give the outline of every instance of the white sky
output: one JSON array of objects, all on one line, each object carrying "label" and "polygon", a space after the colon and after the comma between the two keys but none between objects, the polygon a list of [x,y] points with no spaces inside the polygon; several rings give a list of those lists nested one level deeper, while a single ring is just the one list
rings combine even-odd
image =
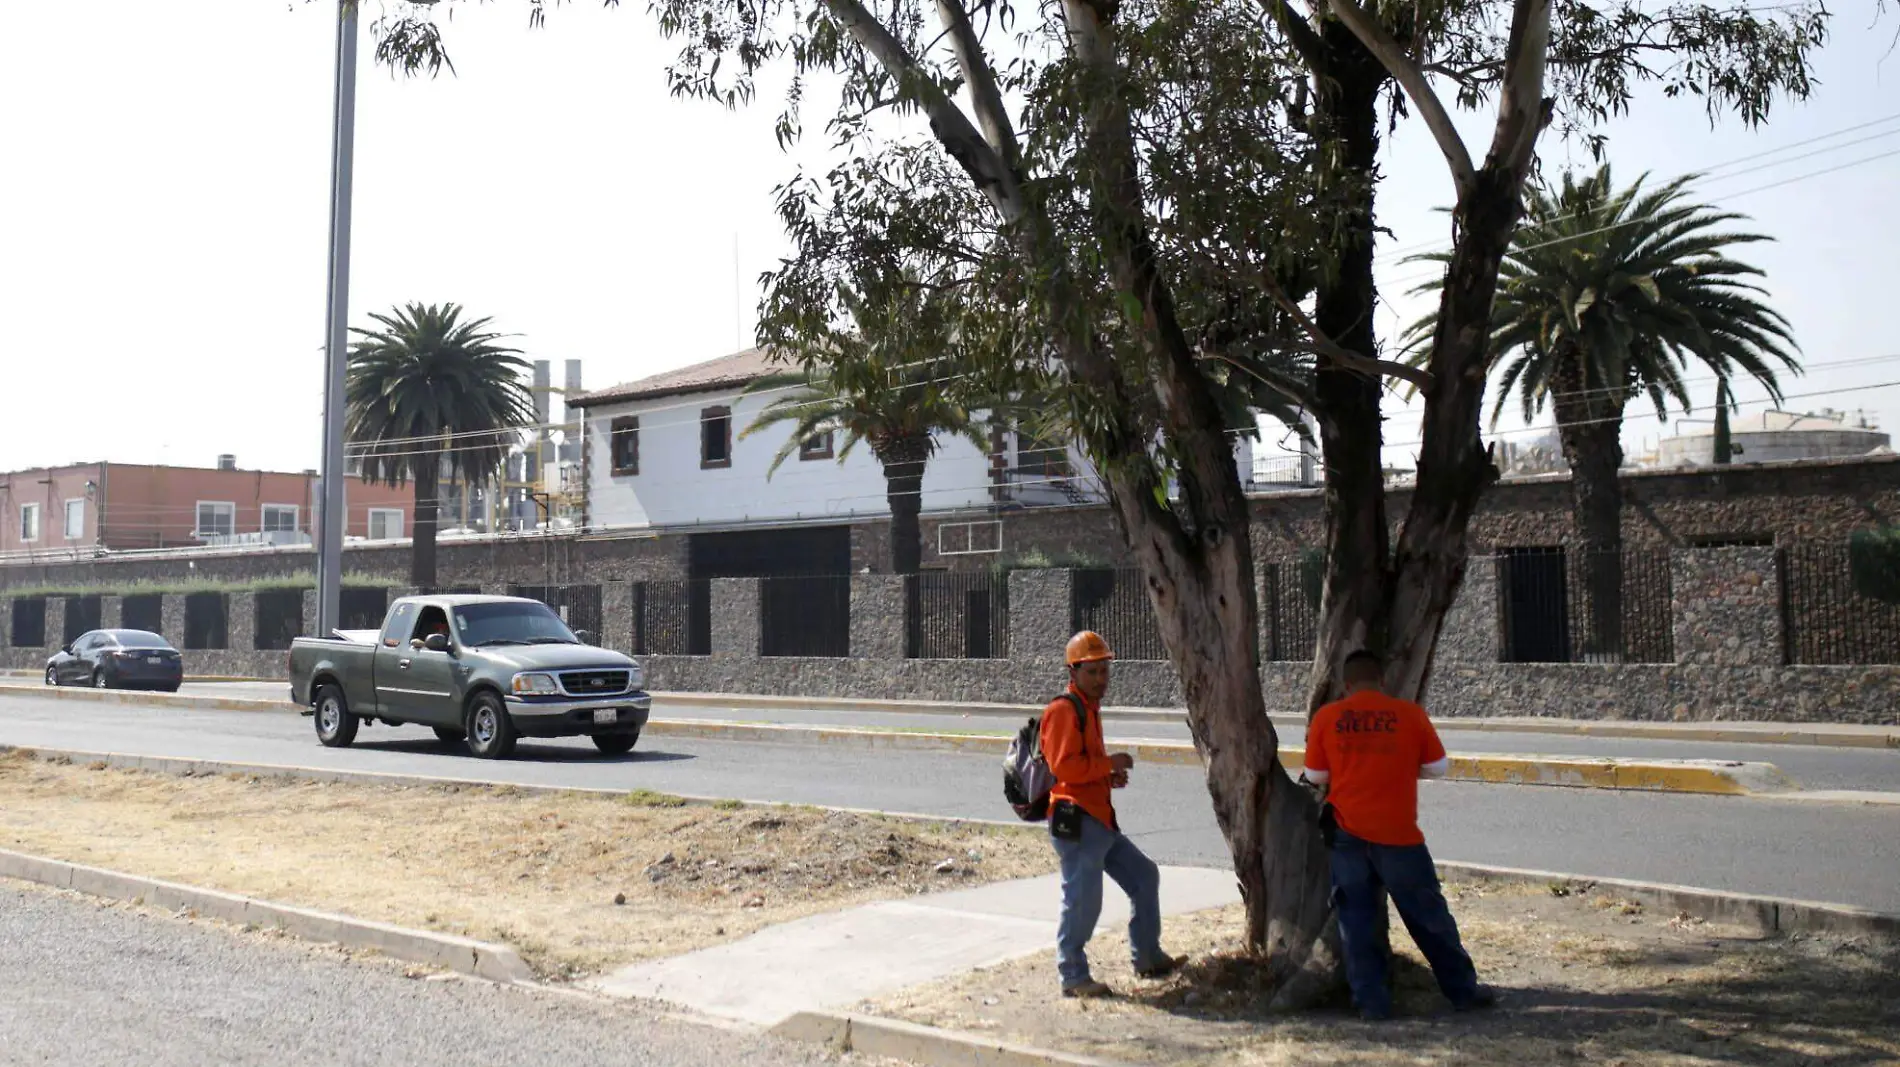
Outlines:
[{"label": "white sky", "polygon": [[[0,469],[101,459],[207,465],[233,451],[243,466],[297,470],[318,465],[334,3],[248,0],[89,0],[75,4],[15,4],[0,50],[0,334],[5,343]],[[581,358],[588,387],[601,387],[748,346],[759,275],[787,248],[768,195],[796,166],[772,141],[775,100],[736,113],[668,96],[662,69],[673,53],[639,2],[604,11],[586,0],[554,9],[546,29],[529,31],[524,3],[457,4],[446,29],[459,76],[404,82],[372,66],[366,24],[359,86],[351,323],[400,301],[454,301],[494,320],[533,359]],[[1813,102],[1781,109],[1758,134],[1727,122],[1712,133],[1694,101],[1646,100],[1608,132],[1619,179],[1700,169],[1892,115],[1894,120],[1790,155],[1878,135],[1878,139],[1706,185],[1704,198],[1746,212],[1779,243],[1749,249],[1814,367],[1789,407],[1865,408],[1895,426],[1900,383],[1900,343],[1885,326],[1900,244],[1899,155],[1746,196],[1747,189],[1900,148],[1900,55],[1887,57],[1893,22],[1874,28],[1871,2],[1843,4]],[[1386,250],[1445,240],[1449,180],[1434,147],[1413,119],[1387,149],[1380,221],[1396,231]],[[1404,294],[1420,272],[1387,250],[1381,263],[1388,339],[1419,310]],[[1417,418],[1393,405],[1390,459],[1404,463]],[[1657,423],[1632,405],[1628,443],[1655,439]],[[1560,166],[1572,150],[1547,137],[1543,158]],[[1482,119],[1466,123],[1477,152],[1488,139]],[[1828,362],[1895,357],[1829,371]]]}]

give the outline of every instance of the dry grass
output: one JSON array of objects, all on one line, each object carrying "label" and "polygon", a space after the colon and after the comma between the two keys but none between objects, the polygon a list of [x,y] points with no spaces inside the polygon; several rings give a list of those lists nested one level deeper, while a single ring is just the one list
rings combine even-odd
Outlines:
[{"label": "dry grass", "polygon": [[687,807],[666,795],[530,794],[507,787],[394,787],[227,776],[177,776],[57,763],[14,752],[0,757],[0,847],[409,926],[510,943],[545,977],[576,977],[640,959],[681,953],[822,910],[1050,871],[1054,857],[1039,834],[1004,828],[935,824],[793,808]]},{"label": "dry grass", "polygon": [[865,1008],[876,1013],[1129,1063],[1192,1063],[1230,1067],[1343,1064],[1587,1064],[1677,1067],[1723,1064],[1802,1065],[1900,1065],[1900,948],[1888,943],[1836,938],[1769,938],[1673,916],[1650,915],[1636,904],[1584,896],[1559,898],[1544,890],[1460,885],[1446,887],[1480,974],[1506,997],[1499,1010],[1467,1016],[1451,1014],[1395,916],[1392,937],[1399,956],[1397,1022],[1367,1025],[1337,1005],[1290,1018],[1261,1011],[1251,963],[1237,951],[1242,928],[1237,907],[1170,920],[1163,943],[1194,960],[1183,974],[1162,982],[1138,981],[1127,963],[1125,936],[1100,934],[1090,948],[1096,974],[1125,994],[1110,1001],[1078,1002],[1059,998],[1052,952],[909,991]]}]

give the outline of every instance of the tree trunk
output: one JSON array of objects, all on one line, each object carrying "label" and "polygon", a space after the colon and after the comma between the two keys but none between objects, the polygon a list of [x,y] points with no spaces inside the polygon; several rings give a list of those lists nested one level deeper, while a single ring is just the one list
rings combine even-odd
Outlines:
[{"label": "tree trunk", "polygon": [[[1563,452],[1571,473],[1570,488],[1578,558],[1571,570],[1583,577],[1578,590],[1583,601],[1573,615],[1583,622],[1584,634],[1572,637],[1586,661],[1617,662],[1623,658],[1622,624],[1621,494],[1618,474],[1623,458],[1620,436],[1623,399],[1592,390],[1592,384],[1576,366],[1555,382],[1559,395],[1555,407]],[[1563,391],[1571,392],[1572,399],[1563,398]]]},{"label": "tree trunk", "polygon": [[[1384,648],[1390,532],[1383,490],[1381,380],[1322,360],[1315,377],[1324,470],[1326,567],[1307,702],[1309,714],[1338,695],[1335,673],[1345,654],[1360,647]],[[1340,180],[1350,181],[1375,172],[1379,147],[1378,103],[1389,74],[1341,22],[1328,19],[1321,29],[1327,75],[1320,77],[1314,119],[1321,132],[1338,143]],[[1324,333],[1346,349],[1366,354],[1376,352],[1373,191],[1365,186],[1345,232],[1335,274],[1322,280],[1316,291],[1315,322]]]},{"label": "tree trunk", "polygon": [[891,514],[890,543],[893,573],[904,575],[917,574],[921,568],[922,552],[920,516],[923,480],[931,445],[930,438],[894,441],[877,452],[887,484],[887,502]]},{"label": "tree trunk", "polygon": [[410,585],[425,593],[433,592],[436,581],[436,556],[439,503],[439,454],[431,451],[415,457],[414,475],[415,499],[412,539]]},{"label": "tree trunk", "polygon": [[1716,465],[1728,465],[1732,464],[1733,446],[1729,415],[1731,400],[1728,392],[1726,380],[1718,383],[1713,433],[1713,451],[1712,462]]}]

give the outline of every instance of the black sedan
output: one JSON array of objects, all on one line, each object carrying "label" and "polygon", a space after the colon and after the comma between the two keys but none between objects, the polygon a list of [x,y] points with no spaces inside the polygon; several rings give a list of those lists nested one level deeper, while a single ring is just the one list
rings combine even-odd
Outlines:
[{"label": "black sedan", "polygon": [[174,693],[182,683],[183,674],[181,654],[161,635],[137,630],[115,629],[91,631],[83,635],[49,660],[44,681],[49,685],[84,685],[100,688],[154,689]]}]

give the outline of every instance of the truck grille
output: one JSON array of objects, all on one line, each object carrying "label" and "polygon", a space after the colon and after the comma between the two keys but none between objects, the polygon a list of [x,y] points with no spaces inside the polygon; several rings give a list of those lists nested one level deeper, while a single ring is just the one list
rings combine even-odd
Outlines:
[{"label": "truck grille", "polygon": [[560,673],[561,684],[568,694],[582,697],[619,694],[628,691],[631,671],[621,669],[617,670],[571,671]]}]

